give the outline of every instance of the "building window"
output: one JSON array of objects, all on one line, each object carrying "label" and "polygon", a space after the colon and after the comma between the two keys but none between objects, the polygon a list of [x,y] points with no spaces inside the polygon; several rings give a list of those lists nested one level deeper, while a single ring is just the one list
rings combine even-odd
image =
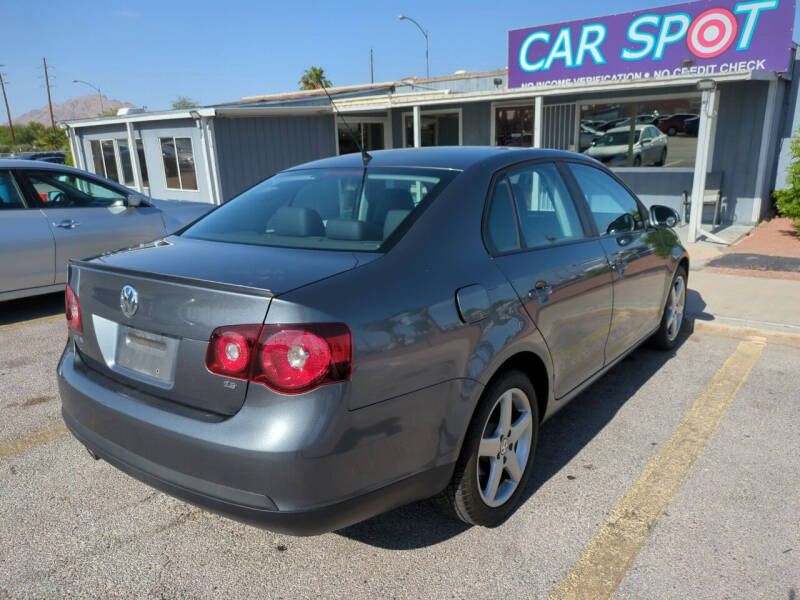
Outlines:
[{"label": "building window", "polygon": [[[127,139],[91,140],[90,144],[94,173],[128,186],[133,186],[135,182],[130,151]],[[144,187],[148,187],[147,169],[141,140],[136,140]]]},{"label": "building window", "polygon": [[701,98],[697,93],[680,98],[656,99],[646,101],[587,104],[581,104],[580,121],[580,151],[592,156],[610,166],[694,167],[695,162]]},{"label": "building window", "polygon": [[[458,112],[438,114],[422,114],[420,118],[421,138],[421,146],[437,146],[460,145],[460,116]],[[405,137],[405,147],[414,147],[413,115],[404,115]]]},{"label": "building window", "polygon": [[172,137],[168,138],[160,138],[163,162],[167,189],[196,191],[198,189],[191,138],[185,137]]},{"label": "building window", "polygon": [[134,180],[131,158],[127,140],[117,140],[117,144],[119,153],[122,170],[122,179],[121,183],[128,186],[134,186]]},{"label": "building window", "polygon": [[494,121],[495,125],[494,144],[500,146],[533,147],[534,109],[532,105],[522,105],[520,106],[510,106],[496,107],[494,111]]},{"label": "building window", "polygon": [[136,145],[139,163],[141,172],[142,182],[143,187],[149,188],[149,180],[147,166],[144,152],[143,143],[141,139],[136,139]]},{"label": "building window", "polygon": [[339,155],[354,153],[359,151],[353,139],[354,134],[366,151],[381,150],[385,148],[384,129],[384,124],[377,122],[353,122],[348,120],[347,125],[349,125],[353,135],[348,130],[347,126],[340,121],[337,125]]}]

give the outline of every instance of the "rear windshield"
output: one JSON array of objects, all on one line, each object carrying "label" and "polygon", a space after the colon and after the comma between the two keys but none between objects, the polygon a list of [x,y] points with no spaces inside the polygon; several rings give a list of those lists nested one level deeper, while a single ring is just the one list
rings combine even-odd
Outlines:
[{"label": "rear windshield", "polygon": [[381,251],[399,239],[416,217],[455,176],[457,171],[441,169],[397,168],[369,168],[362,184],[362,169],[315,169],[291,171],[278,174],[249,189],[197,222],[182,233],[186,237],[216,241],[271,246],[317,249],[369,251]]}]

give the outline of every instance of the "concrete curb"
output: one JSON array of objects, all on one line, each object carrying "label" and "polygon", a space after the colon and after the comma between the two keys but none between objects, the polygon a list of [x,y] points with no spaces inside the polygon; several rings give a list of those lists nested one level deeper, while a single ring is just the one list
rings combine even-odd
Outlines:
[{"label": "concrete curb", "polygon": [[703,320],[687,315],[687,319],[692,331],[704,331],[732,335],[736,337],[748,337],[753,336],[762,337],[787,344],[800,346],[800,333],[787,332],[748,326],[740,326],[710,321]]}]

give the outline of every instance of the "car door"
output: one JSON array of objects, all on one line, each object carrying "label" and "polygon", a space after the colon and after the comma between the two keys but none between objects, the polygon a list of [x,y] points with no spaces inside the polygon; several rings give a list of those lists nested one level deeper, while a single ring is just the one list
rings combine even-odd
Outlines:
[{"label": "car door", "polygon": [[671,275],[669,267],[669,251],[662,245],[659,231],[648,226],[645,211],[634,195],[608,172],[588,164],[570,162],[569,169],[588,206],[590,214],[609,262],[614,272],[613,279],[614,308],[610,332],[606,346],[606,362],[611,362],[655,330],[660,320],[667,286]]},{"label": "car door", "polygon": [[54,239],[44,215],[26,199],[11,170],[0,170],[0,293],[47,286],[54,284],[54,271],[55,251]]},{"label": "car door", "polygon": [[588,217],[580,215],[555,162],[536,162],[513,168],[495,176],[484,230],[487,244],[498,266],[512,284],[547,343],[554,367],[554,392],[557,397],[562,397],[603,367],[603,352],[609,332],[612,310],[611,271],[599,240],[587,238]]},{"label": "car door", "polygon": [[70,171],[44,170],[25,172],[29,188],[38,201],[55,240],[55,282],[61,283],[66,281],[67,268],[69,259],[90,257],[109,251],[133,246],[156,239],[164,234],[164,226],[159,210],[150,206],[128,207],[125,193],[95,179],[76,174]]}]

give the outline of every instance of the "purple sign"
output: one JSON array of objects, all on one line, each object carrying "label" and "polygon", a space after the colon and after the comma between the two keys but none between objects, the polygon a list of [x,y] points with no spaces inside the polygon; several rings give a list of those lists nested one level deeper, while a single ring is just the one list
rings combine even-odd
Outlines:
[{"label": "purple sign", "polygon": [[580,21],[509,31],[508,87],[577,85],[614,81],[631,81],[693,75],[706,77],[735,72],[758,71],[785,71],[789,66],[795,10],[795,0],[704,0],[695,2]]}]

